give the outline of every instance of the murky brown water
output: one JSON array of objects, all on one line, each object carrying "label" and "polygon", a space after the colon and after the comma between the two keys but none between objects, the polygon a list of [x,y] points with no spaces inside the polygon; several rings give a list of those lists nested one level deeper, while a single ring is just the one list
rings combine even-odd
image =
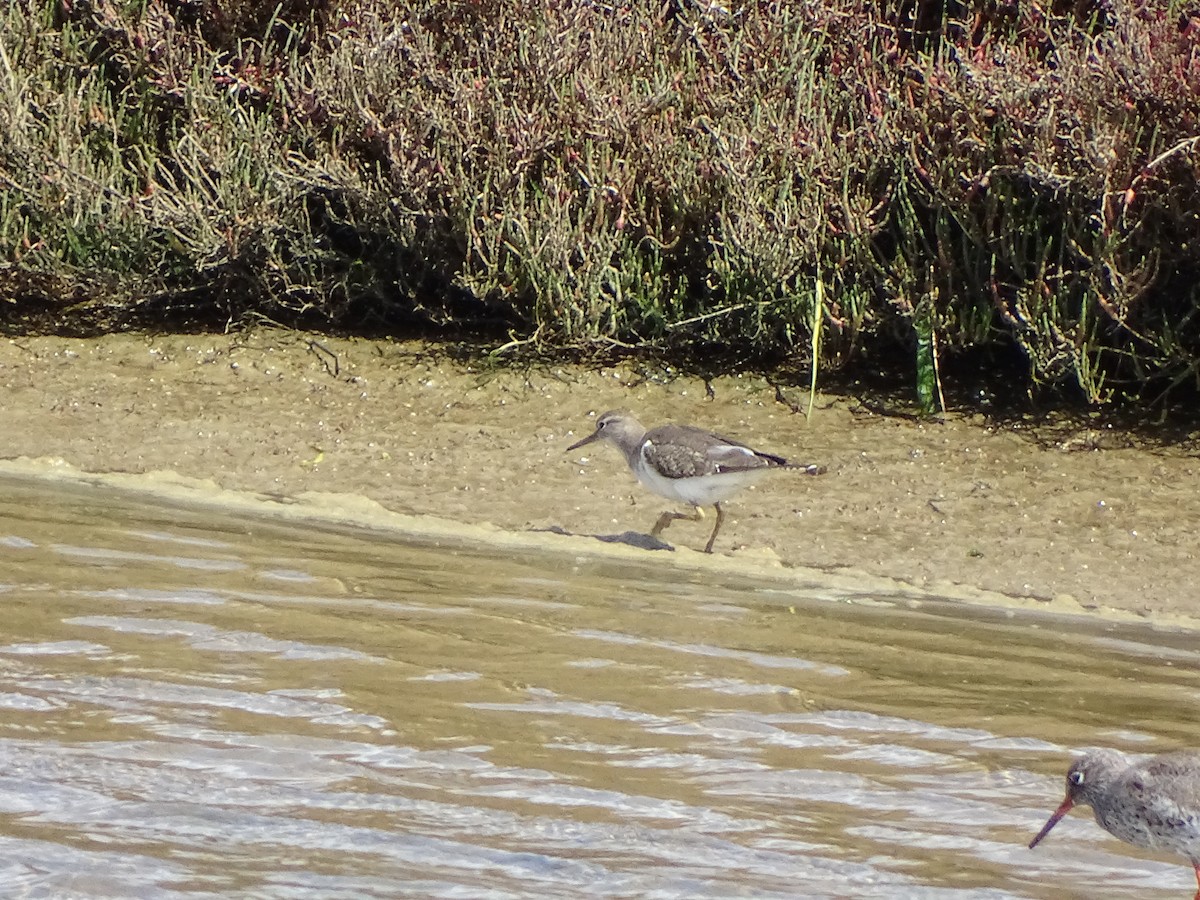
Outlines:
[{"label": "murky brown water", "polygon": [[1068,753],[1093,742],[1149,751],[1200,743],[1198,654],[1191,636],[990,615],[947,604],[911,610],[885,596],[849,597],[815,583],[809,595],[749,582],[705,584],[642,565],[595,557],[506,558],[453,547],[402,545],[377,534],[315,529],[154,504],[98,488],[69,490],[13,481],[0,490],[0,880],[11,895],[91,897],[579,897],[1131,898],[1184,897],[1193,889],[1188,866],[1139,856],[1076,814],[1034,853],[1024,846],[1058,801]]}]

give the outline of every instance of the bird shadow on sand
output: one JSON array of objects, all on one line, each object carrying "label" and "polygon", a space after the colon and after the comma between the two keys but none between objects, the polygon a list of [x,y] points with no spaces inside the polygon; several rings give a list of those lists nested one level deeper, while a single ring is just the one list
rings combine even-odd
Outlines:
[{"label": "bird shadow on sand", "polygon": [[619,534],[606,535],[596,534],[580,534],[568,531],[560,526],[555,525],[544,528],[531,529],[531,531],[573,536],[591,537],[602,542],[616,544],[623,544],[645,550],[663,550],[674,551],[674,546],[648,534],[632,531],[626,531]]}]

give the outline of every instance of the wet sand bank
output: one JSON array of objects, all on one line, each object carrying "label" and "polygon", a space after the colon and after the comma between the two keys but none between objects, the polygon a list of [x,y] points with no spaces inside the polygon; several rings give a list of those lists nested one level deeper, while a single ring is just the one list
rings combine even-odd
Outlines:
[{"label": "wet sand bank", "polygon": [[[730,500],[712,564],[768,569],[803,567],[900,581],[953,596],[964,586],[1067,612],[1087,609],[1170,621],[1200,617],[1200,572],[1195,523],[1200,520],[1200,440],[1165,448],[1062,431],[1050,442],[967,415],[927,423],[869,413],[855,398],[821,395],[811,422],[777,401],[774,388],[758,377],[652,381],[629,369],[592,370],[563,366],[524,371],[484,371],[434,355],[416,344],[344,340],[265,331],[239,336],[111,336],[93,340],[31,338],[0,341],[0,378],[7,414],[0,456],[35,470],[61,461],[82,472],[176,473],[194,489],[245,491],[282,498],[333,494],[349,505],[358,497],[399,513],[523,534],[546,543],[564,540],[558,533],[607,536],[648,530],[667,502],[641,489],[613,448],[590,446],[570,455],[564,448],[592,429],[591,414],[624,405],[650,425],[673,419],[712,428],[793,460],[828,466],[822,477],[784,471]],[[693,554],[706,540],[712,520],[676,523],[663,535],[682,554]]]}]

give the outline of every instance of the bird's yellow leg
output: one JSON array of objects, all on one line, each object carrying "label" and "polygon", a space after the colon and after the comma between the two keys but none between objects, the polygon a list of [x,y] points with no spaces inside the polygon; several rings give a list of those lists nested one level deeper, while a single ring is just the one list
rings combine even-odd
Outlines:
[{"label": "bird's yellow leg", "polygon": [[651,532],[651,536],[656,538],[674,521],[680,519],[691,521],[699,521],[703,519],[704,513],[701,508],[696,507],[692,514],[688,514],[671,511],[664,512],[657,521]]},{"label": "bird's yellow leg", "polygon": [[[711,553],[717,535],[723,521],[724,514],[719,502],[713,505],[717,512],[716,522],[705,548],[705,553]],[[698,507],[697,511],[703,513]]]}]

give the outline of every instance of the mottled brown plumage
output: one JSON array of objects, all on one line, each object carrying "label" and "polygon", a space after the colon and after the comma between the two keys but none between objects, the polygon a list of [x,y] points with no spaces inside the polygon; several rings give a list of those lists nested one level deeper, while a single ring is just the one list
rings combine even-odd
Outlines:
[{"label": "mottled brown plumage", "polygon": [[1029,845],[1032,850],[1075,805],[1090,805],[1099,826],[1120,839],[1139,847],[1166,851],[1185,857],[1193,866],[1199,884],[1194,900],[1200,900],[1200,752],[1186,751],[1164,754],[1134,762],[1117,750],[1099,748],[1073,760],[1066,777],[1066,798]]},{"label": "mottled brown plumage", "polygon": [[665,477],[678,479],[775,467],[787,467],[787,461],[779,456],[755,450],[740,442],[693,426],[668,424],[644,432],[640,442],[647,462]]},{"label": "mottled brown plumage", "polygon": [[704,551],[710,553],[723,520],[722,501],[753,482],[771,468],[799,468],[813,475],[825,471],[819,466],[793,466],[781,457],[755,450],[740,442],[693,426],[669,424],[646,431],[632,414],[623,410],[613,410],[599,416],[595,432],[567,448],[569,452],[597,440],[609,441],[621,450],[634,474],[642,484],[659,495],[693,505],[694,514],[665,512],[659,518],[650,535],[656,537],[675,519],[697,520],[703,517],[703,506],[713,506],[717,511],[717,520]]}]

